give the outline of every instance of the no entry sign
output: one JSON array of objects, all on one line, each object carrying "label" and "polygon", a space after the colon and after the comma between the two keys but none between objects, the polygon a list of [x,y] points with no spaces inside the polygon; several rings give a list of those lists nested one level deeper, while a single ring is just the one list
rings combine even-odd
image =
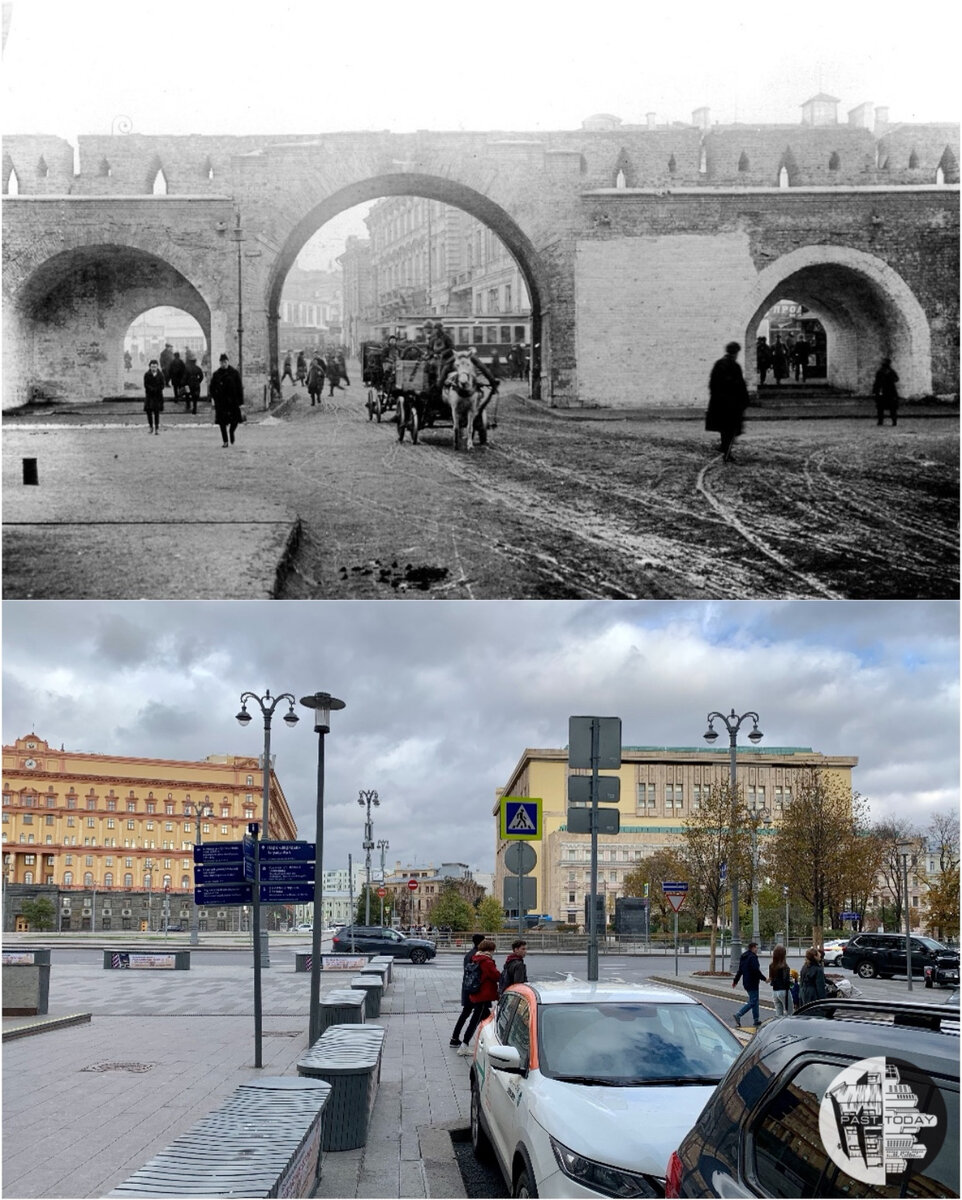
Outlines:
[{"label": "no entry sign", "polygon": [[419,889],[419,884],[417,880],[412,878],[407,882],[407,886],[408,890],[412,892]]}]

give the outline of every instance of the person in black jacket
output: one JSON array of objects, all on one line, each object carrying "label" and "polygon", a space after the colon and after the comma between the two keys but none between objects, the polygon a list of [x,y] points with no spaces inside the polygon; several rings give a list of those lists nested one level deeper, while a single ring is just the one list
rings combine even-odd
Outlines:
[{"label": "person in black jacket", "polygon": [[776,1016],[792,1015],[793,1007],[791,988],[791,973],[787,963],[785,945],[779,944],[774,947],[768,974],[768,981],[772,988],[775,1006]]},{"label": "person in black jacket", "polygon": [[[463,977],[461,992],[462,1009],[449,1042],[451,1047],[460,1047],[461,1043],[460,1034],[465,1023],[469,1018],[473,1010],[473,1006]],[[476,953],[479,945],[485,936],[480,933],[472,934],[471,945],[463,957],[463,967],[465,971]]]},{"label": "person in black jacket", "polygon": [[735,1012],[733,1019],[736,1026],[741,1027],[740,1017],[751,1010],[756,1028],[761,1024],[759,1008],[759,986],[763,977],[757,956],[758,944],[752,941],[740,957],[738,969],[732,983],[734,989],[741,979],[747,995],[747,999],[744,1005]]},{"label": "person in black jacket", "polygon": [[151,359],[148,370],[144,376],[145,401],[144,410],[147,414],[150,432],[159,434],[160,415],[164,407],[164,395],[165,381],[157,359]]},{"label": "person in black jacket", "polygon": [[721,451],[726,462],[731,460],[734,440],[742,432],[744,412],[748,404],[748,392],[737,358],[741,348],[738,342],[729,342],[725,348],[725,356],[714,363],[709,380],[709,401],[706,417],[706,430],[721,433]]},{"label": "person in black jacket", "polygon": [[805,962],[799,975],[800,1001],[800,1006],[825,998],[827,993],[825,973],[820,961],[819,952],[814,948],[806,949]]},{"label": "person in black jacket", "polygon": [[524,960],[527,950],[527,943],[522,939],[516,939],[512,944],[512,949],[505,961],[501,979],[501,990],[504,991],[507,987],[517,983],[527,983],[527,968]]},{"label": "person in black jacket", "polygon": [[209,385],[209,394],[215,409],[215,420],[221,430],[224,448],[233,443],[235,431],[242,418],[241,409],[243,402],[243,389],[241,377],[238,371],[230,365],[227,354],[221,354],[220,359],[220,367],[211,377]]}]

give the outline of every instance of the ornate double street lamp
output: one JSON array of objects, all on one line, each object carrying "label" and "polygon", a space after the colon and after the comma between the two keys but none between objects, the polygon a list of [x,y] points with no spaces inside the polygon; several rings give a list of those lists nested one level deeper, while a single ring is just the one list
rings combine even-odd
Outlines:
[{"label": "ornate double street lamp", "polygon": [[[751,710],[737,717],[733,708],[728,716],[716,711],[708,713],[708,728],[703,737],[710,744],[714,743],[720,734],[714,729],[714,720],[722,721],[728,731],[730,743],[729,762],[730,781],[733,803],[736,795],[737,762],[737,735],[743,721],[750,718],[753,726],[747,738],[754,744],[761,740],[763,734],[758,728],[758,714]],[[731,873],[731,957],[732,969],[736,971],[741,954],[741,943],[738,904],[738,872],[735,868]]]},{"label": "ornate double street lamp", "polygon": [[[198,804],[186,800],[184,807],[185,815],[189,817],[194,816],[196,828],[195,845],[202,845],[202,822],[210,817],[213,812],[213,807],[210,803]],[[199,922],[198,907],[195,901],[192,906],[190,933],[190,945],[199,945]]]},{"label": "ornate double street lamp", "polygon": [[[251,692],[245,692],[240,696],[241,708],[236,715],[237,722],[246,727],[252,719],[247,709],[247,701],[254,701],[259,706],[264,718],[264,746],[262,767],[263,781],[262,841],[269,841],[269,810],[271,763],[271,723],[274,712],[279,703],[286,700],[290,707],[283,720],[291,728],[300,720],[292,708],[296,698],[288,692],[272,698],[269,689],[262,698]],[[255,956],[259,956],[261,967],[270,967],[268,933],[266,927],[262,930],[254,930],[255,942],[261,946],[259,950],[255,949]]]},{"label": "ornate double street lamp", "polygon": [[364,828],[364,839],[361,847],[365,850],[366,883],[365,902],[365,925],[370,925],[371,856],[371,852],[374,848],[373,827],[371,817],[371,806],[379,807],[379,799],[377,790],[359,790],[358,804],[362,807],[366,807],[366,818]]},{"label": "ornate double street lamp", "polygon": [[318,764],[317,768],[315,856],[316,862],[314,892],[309,1021],[309,1044],[313,1044],[321,1035],[321,1015],[319,1005],[323,915],[323,821],[325,746],[325,736],[330,730],[330,712],[344,709],[345,702],[332,696],[326,692],[318,692],[310,696],[302,697],[299,703],[314,710],[314,727],[318,735]]},{"label": "ornate double street lamp", "polygon": [[911,924],[908,876],[910,859],[914,859],[915,843],[909,839],[900,839],[897,843],[897,848],[901,857],[903,872],[905,926],[905,945],[907,965],[907,986],[909,991],[913,990]]},{"label": "ornate double street lamp", "polygon": [[[378,841],[377,846],[380,852],[380,882],[381,890],[385,891],[385,856],[386,852],[389,848],[389,842],[386,838]],[[381,925],[384,926],[384,897],[382,894],[381,899]]]},{"label": "ornate double street lamp", "polygon": [[751,882],[752,900],[752,941],[760,943],[758,888],[758,869],[759,865],[758,840],[758,830],[760,825],[764,826],[767,833],[772,823],[772,816],[766,808],[750,809],[751,862],[752,870]]}]

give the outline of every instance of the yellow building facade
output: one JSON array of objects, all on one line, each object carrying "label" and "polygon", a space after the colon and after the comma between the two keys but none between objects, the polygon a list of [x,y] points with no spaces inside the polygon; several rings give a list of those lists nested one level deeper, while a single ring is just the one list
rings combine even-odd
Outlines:
[{"label": "yellow building facade", "polygon": [[[613,914],[615,898],[622,895],[625,876],[643,859],[679,839],[688,815],[697,809],[709,787],[728,781],[730,768],[728,750],[681,747],[622,747],[622,768],[603,773],[620,777],[620,834],[598,837],[598,891],[606,897],[606,910]],[[531,874],[538,886],[535,912],[569,924],[583,924],[586,897],[590,892],[590,834],[571,834],[567,829],[568,775],[590,775],[590,771],[568,769],[566,749],[525,749],[503,788],[499,789],[492,811],[496,843],[495,896],[504,898],[504,851],[510,843],[500,838],[499,814],[502,796],[542,798],[543,838],[530,843],[537,853],[537,864]],[[829,756],[805,747],[747,748],[737,750],[737,778],[747,808],[768,810],[776,827],[803,771],[816,767],[839,780],[850,792],[857,757]]]},{"label": "yellow building facade", "polygon": [[[203,842],[239,841],[246,833],[248,822],[262,820],[263,780],[259,757],[212,755],[199,762],[91,754],[57,749],[33,732],[3,747],[2,843],[5,882],[9,885],[50,885],[62,892],[93,889],[98,893],[153,891],[170,894],[193,893],[193,849],[197,836],[197,808],[211,810],[200,822]],[[294,839],[298,832],[279,780],[270,771],[270,839]]]}]

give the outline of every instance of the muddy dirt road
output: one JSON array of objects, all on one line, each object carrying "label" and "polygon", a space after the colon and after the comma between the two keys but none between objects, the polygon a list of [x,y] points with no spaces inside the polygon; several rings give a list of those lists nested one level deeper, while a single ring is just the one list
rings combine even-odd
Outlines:
[{"label": "muddy dirt road", "polygon": [[907,413],[898,427],[877,427],[873,419],[783,421],[750,422],[732,463],[724,465],[699,420],[577,420],[554,414],[507,394],[487,447],[456,455],[449,427],[423,430],[419,445],[398,444],[394,424],[371,424],[354,388],[314,411],[301,400],[284,418],[295,438],[286,481],[303,525],[303,536],[280,595],[284,598],[756,598],[822,597],[859,598],[958,597],[958,420],[954,417],[913,420]]}]

